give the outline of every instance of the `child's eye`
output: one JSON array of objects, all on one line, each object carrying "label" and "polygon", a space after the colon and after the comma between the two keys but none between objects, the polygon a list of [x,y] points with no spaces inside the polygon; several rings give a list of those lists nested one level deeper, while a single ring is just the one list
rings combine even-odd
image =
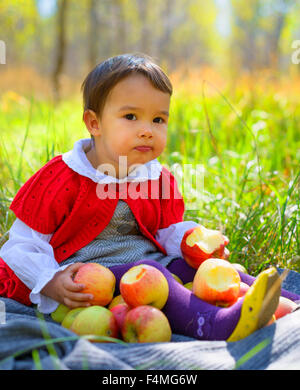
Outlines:
[{"label": "child's eye", "polygon": [[136,120],[136,116],[133,114],[126,114],[125,117],[126,119],[131,120]]},{"label": "child's eye", "polygon": [[[160,117],[158,117],[153,120],[153,121],[157,123],[164,123],[164,119]],[[160,121],[162,122],[159,122]]]}]

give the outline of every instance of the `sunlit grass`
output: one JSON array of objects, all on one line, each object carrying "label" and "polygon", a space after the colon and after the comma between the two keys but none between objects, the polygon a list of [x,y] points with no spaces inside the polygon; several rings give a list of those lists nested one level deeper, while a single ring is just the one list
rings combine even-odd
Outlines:
[{"label": "sunlit grass", "polygon": [[[221,228],[230,240],[231,261],[243,263],[253,275],[269,265],[275,265],[300,271],[300,235],[299,227],[300,211],[299,171],[300,151],[300,134],[299,130],[300,107],[290,85],[273,84],[262,93],[262,83],[252,84],[244,80],[233,89],[216,83],[199,79],[193,83],[180,82],[172,98],[167,148],[158,160],[172,170],[178,163],[182,171],[174,171],[186,202],[185,219],[196,221],[212,228]],[[14,218],[8,207],[19,187],[38,169],[54,156],[71,149],[75,141],[89,136],[82,121],[81,95],[76,95],[56,106],[51,102],[9,92],[3,94],[0,99],[0,168],[0,233],[4,242]],[[196,187],[195,175],[200,166],[202,170],[203,187]]]},{"label": "sunlit grass", "polygon": [[[292,82],[261,82],[245,78],[236,81],[234,87],[226,85],[218,80],[214,82],[203,82],[203,78],[194,76],[186,81],[178,81],[173,75],[177,88],[172,99],[167,149],[158,160],[170,168],[188,166],[188,170],[177,177],[180,188],[186,201],[185,219],[196,221],[212,228],[221,228],[230,240],[231,261],[243,263],[253,276],[270,265],[278,266],[300,271],[300,193],[299,189],[300,161],[300,107],[298,103],[299,80]],[[75,141],[89,136],[82,122],[81,96],[76,95],[55,106],[52,102],[10,91],[0,95],[0,246],[8,237],[8,231],[15,217],[8,208],[16,192],[25,181],[51,158],[72,148]],[[57,356],[54,345],[65,341],[78,340],[78,335],[53,339],[45,332],[43,341],[26,350],[19,351],[7,358],[19,357],[31,350],[36,369],[41,369],[39,348],[47,348],[55,363]],[[247,352],[236,364],[236,369],[269,344],[267,339]],[[196,188],[194,178],[198,165],[203,169],[203,186]]]}]

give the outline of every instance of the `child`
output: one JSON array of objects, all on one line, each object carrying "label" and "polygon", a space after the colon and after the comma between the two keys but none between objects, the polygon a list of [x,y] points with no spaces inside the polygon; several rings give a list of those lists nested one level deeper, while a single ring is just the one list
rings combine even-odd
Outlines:
[{"label": "child", "polygon": [[[169,283],[169,298],[163,310],[169,319],[173,332],[201,339],[233,341],[246,336],[269,322],[277,306],[280,293],[280,284],[277,272],[273,269],[265,271],[256,279],[250,294],[229,308],[216,307],[200,300],[175,280],[171,273],[177,274],[185,283],[193,279],[196,270],[189,267],[182,258],[180,244],[184,231],[198,224],[191,221],[183,221],[184,204],[173,175],[157,161],[166,146],[168,117],[172,86],[167,76],[148,56],[125,54],[108,59],[95,67],[84,80],[83,87],[84,108],[83,119],[91,138],[77,141],[71,151],[55,157],[33,175],[19,190],[10,207],[17,217],[10,230],[9,240],[1,247],[0,280],[0,295],[14,299],[28,305],[36,304],[42,313],[52,313],[60,302],[70,307],[89,306],[90,295],[80,292],[84,286],[73,283],[72,276],[84,262],[98,262],[110,268],[116,276],[117,288],[121,277],[131,266],[142,263],[153,265],[163,272]],[[267,306],[263,309],[267,294],[272,285],[275,290]]]}]

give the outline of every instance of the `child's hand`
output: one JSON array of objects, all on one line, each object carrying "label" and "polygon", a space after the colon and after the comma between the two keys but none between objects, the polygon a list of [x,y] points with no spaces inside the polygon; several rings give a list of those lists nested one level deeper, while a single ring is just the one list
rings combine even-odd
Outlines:
[{"label": "child's hand", "polygon": [[93,298],[93,294],[79,293],[84,288],[84,284],[75,283],[72,279],[73,274],[85,263],[74,263],[66,268],[62,271],[56,273],[52,279],[47,283],[41,291],[41,293],[71,308],[81,307],[85,307],[90,306],[89,300]]}]

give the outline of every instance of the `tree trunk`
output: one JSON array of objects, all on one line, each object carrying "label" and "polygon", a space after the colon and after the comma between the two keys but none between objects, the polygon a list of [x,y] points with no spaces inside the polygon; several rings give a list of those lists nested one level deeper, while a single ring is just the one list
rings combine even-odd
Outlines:
[{"label": "tree trunk", "polygon": [[59,102],[61,95],[61,90],[60,79],[64,64],[65,60],[66,44],[66,18],[67,14],[68,0],[58,0],[57,28],[57,36],[56,57],[56,61],[55,66],[52,77],[53,83],[53,88],[54,98],[55,102]]},{"label": "tree trunk", "polygon": [[99,29],[98,25],[99,23],[98,16],[96,8],[97,0],[89,0],[88,13],[89,25],[89,29],[88,46],[89,44],[88,53],[88,60],[90,68],[94,68],[97,64],[98,56],[99,32],[98,34]]},{"label": "tree trunk", "polygon": [[115,15],[116,28],[115,43],[116,43],[115,48],[115,52],[118,54],[122,54],[126,52],[127,46],[126,44],[127,40],[127,33],[126,22],[124,12],[124,6],[126,6],[126,4],[124,4],[124,0],[114,0],[113,3],[113,11]]},{"label": "tree trunk", "polygon": [[151,34],[150,27],[148,21],[149,5],[149,1],[147,0],[139,0],[138,2],[139,14],[141,29],[140,47],[140,51],[146,54],[151,55],[150,51],[151,49]]}]

